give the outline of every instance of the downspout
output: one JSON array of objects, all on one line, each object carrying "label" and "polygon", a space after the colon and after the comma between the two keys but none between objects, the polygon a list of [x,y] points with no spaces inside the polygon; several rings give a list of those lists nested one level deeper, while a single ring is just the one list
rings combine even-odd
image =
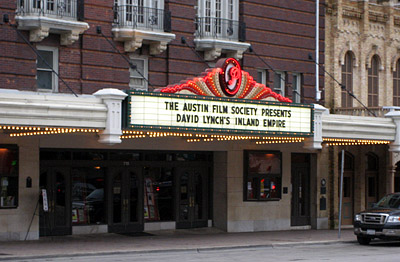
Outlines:
[{"label": "downspout", "polygon": [[315,85],[316,93],[315,97],[316,101],[319,101],[321,98],[321,92],[319,89],[319,0],[316,0],[316,29],[315,43],[315,47],[316,45],[315,52],[315,58],[316,56],[315,62],[316,60],[315,67]]}]

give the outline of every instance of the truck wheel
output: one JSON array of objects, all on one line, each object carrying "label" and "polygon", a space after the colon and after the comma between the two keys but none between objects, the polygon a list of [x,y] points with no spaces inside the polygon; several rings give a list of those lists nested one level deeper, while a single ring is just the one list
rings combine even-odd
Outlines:
[{"label": "truck wheel", "polygon": [[370,243],[371,239],[371,238],[359,236],[357,236],[357,240],[359,244],[364,245],[368,245]]}]

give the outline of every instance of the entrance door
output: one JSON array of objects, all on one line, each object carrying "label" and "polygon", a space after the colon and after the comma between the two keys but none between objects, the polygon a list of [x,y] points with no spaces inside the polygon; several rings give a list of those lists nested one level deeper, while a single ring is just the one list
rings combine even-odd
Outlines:
[{"label": "entrance door", "polygon": [[46,190],[48,207],[48,211],[43,211],[43,200],[41,197],[39,208],[39,236],[45,236],[68,235],[72,234],[71,219],[70,174],[69,169],[65,168],[42,168],[40,176],[40,188]]},{"label": "entrance door", "polygon": [[184,168],[178,169],[177,176],[177,203],[176,228],[180,229],[187,228],[207,227],[208,223],[207,190],[207,174],[206,169],[200,168]]},{"label": "entrance door", "polygon": [[[353,172],[351,171],[344,171],[343,180],[343,192],[342,213],[342,225],[352,225],[353,221],[353,208],[354,210],[353,203]],[[340,187],[340,182],[339,185]]]},{"label": "entrance door", "polygon": [[120,233],[137,232],[141,232],[144,230],[143,215],[143,188],[142,173],[140,168],[121,168],[119,169],[113,169],[111,176],[110,189],[110,195],[109,204],[110,208],[109,221],[109,232]]},{"label": "entrance door", "polygon": [[366,208],[371,208],[378,200],[378,173],[373,171],[367,171],[366,174]]},{"label": "entrance door", "polygon": [[292,187],[291,210],[291,226],[301,226],[310,225],[310,169],[309,165],[310,161],[310,156],[307,154],[292,154],[292,168],[291,179]]},{"label": "entrance door", "polygon": [[[344,166],[343,179],[343,185],[342,220],[342,225],[352,225],[353,221],[354,209],[354,157],[349,153],[345,152]],[[342,153],[339,153],[338,161],[338,195],[340,201],[340,183],[341,163]]]},{"label": "entrance door", "polygon": [[366,177],[366,182],[365,193],[366,191],[365,200],[365,207],[367,208],[371,208],[378,200],[378,184],[379,164],[379,160],[378,156],[371,152],[366,155],[367,160]]}]

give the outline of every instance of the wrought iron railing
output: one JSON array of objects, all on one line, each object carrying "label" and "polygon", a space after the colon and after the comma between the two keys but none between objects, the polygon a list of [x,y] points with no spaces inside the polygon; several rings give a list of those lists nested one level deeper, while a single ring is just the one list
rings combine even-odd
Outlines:
[{"label": "wrought iron railing", "polygon": [[78,14],[78,9],[82,9],[83,13],[83,0],[17,0],[17,15],[38,15],[58,17],[62,18],[66,17],[69,18],[76,19],[80,18]]},{"label": "wrought iron railing", "polygon": [[125,27],[136,29],[141,29],[171,32],[171,19],[170,12],[167,10],[152,8],[145,7],[132,5],[114,5],[114,26],[121,27]]},{"label": "wrought iron railing", "polygon": [[211,17],[196,17],[196,38],[209,38],[225,40],[238,41],[245,42],[245,24],[239,21],[219,18]]}]

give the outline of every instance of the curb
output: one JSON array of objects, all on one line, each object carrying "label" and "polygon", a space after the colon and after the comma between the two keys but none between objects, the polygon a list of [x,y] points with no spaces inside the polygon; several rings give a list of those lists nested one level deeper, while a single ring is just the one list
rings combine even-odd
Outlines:
[{"label": "curb", "polygon": [[0,257],[0,261],[26,260],[35,259],[61,258],[76,257],[104,256],[122,254],[139,254],[158,253],[189,252],[193,252],[198,253],[202,252],[219,251],[235,249],[250,249],[286,247],[302,246],[331,245],[341,243],[356,243],[356,241],[342,240],[330,240],[328,241],[317,241],[295,242],[285,242],[273,244],[248,245],[213,247],[191,248],[173,249],[151,250],[118,251],[95,252],[85,253],[63,254],[44,255],[26,256],[8,256]]}]

